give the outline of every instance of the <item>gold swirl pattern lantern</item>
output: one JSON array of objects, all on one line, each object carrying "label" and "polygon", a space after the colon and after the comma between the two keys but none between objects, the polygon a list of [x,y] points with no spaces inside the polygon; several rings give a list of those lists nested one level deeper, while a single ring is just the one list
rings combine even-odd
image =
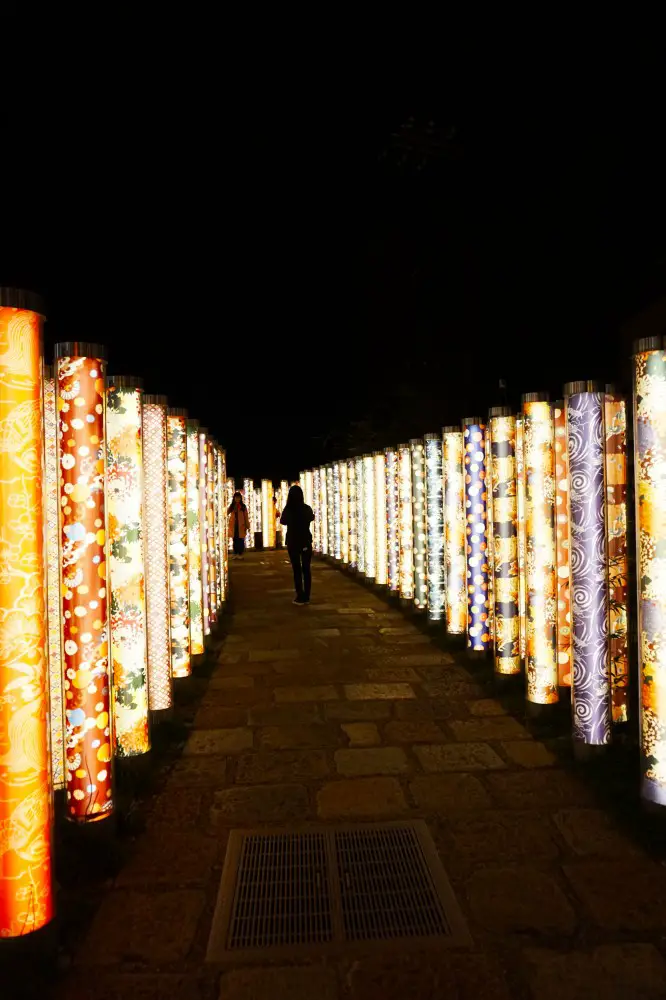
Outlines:
[{"label": "gold swirl pattern lantern", "polygon": [[[0,515],[2,530],[0,573],[0,937],[14,938],[40,930],[54,917],[52,874],[50,768],[48,752],[48,704],[43,547],[42,419],[41,414],[42,375],[41,346],[43,320],[37,302],[27,293],[0,287]],[[12,990],[5,975],[7,995]]]},{"label": "gold swirl pattern lantern", "polygon": [[356,472],[355,476],[356,488],[356,510],[357,532],[357,568],[360,573],[365,574],[366,570],[365,527],[364,496],[364,472],[363,457],[358,457],[355,461]]},{"label": "gold swirl pattern lantern", "polygon": [[399,517],[398,466],[398,457],[396,449],[388,447],[385,451],[385,467],[386,477],[385,481],[387,532],[387,581],[389,589],[392,593],[397,593],[400,588],[400,550]]},{"label": "gold swirl pattern lantern", "polygon": [[192,656],[202,655],[205,649],[204,642],[202,560],[201,544],[199,450],[199,436],[198,421],[189,418],[186,425],[187,477],[187,511],[189,594],[190,640],[190,651]]},{"label": "gold swirl pattern lantern", "polygon": [[492,497],[494,558],[493,562],[495,611],[494,620],[494,668],[497,675],[518,675],[521,671],[520,644],[518,546],[516,468],[516,419],[509,408],[500,406],[491,409],[489,415],[489,432],[491,463],[491,477],[490,486]]},{"label": "gold swirl pattern lantern", "polygon": [[558,682],[560,687],[571,687],[572,678],[571,582],[569,522],[570,517],[568,488],[569,464],[567,445],[566,412],[564,401],[556,401],[552,406],[554,430],[555,480],[555,510],[557,577],[557,644]]},{"label": "gold swirl pattern lantern", "polygon": [[638,646],[640,678],[640,728],[642,795],[647,801],[660,806],[666,805],[666,345],[660,336],[639,340],[634,347],[634,468],[636,497]]},{"label": "gold swirl pattern lantern", "polygon": [[[246,477],[243,481],[243,501],[246,506],[250,526],[245,540],[247,549],[254,548],[254,532],[258,530],[257,526],[255,522],[253,504],[253,481]],[[229,501],[229,506],[233,501],[233,493],[232,497]]]},{"label": "gold swirl pattern lantern", "polygon": [[218,576],[216,542],[215,509],[215,464],[213,443],[211,437],[207,435],[206,442],[206,540],[208,559],[209,589],[209,616],[211,625],[216,624],[218,617]]},{"label": "gold swirl pattern lantern", "polygon": [[146,602],[149,706],[152,713],[168,713],[173,707],[173,690],[171,670],[167,482],[167,419],[166,415],[167,397],[160,395],[143,395],[143,439],[145,547]]},{"label": "gold swirl pattern lantern", "polygon": [[189,676],[191,672],[189,621],[189,570],[187,524],[187,446],[186,427],[187,411],[180,408],[167,408],[167,460],[169,527],[170,600],[171,616],[170,623],[172,676],[177,679]]},{"label": "gold swirl pattern lantern", "polygon": [[444,507],[445,533],[446,618],[447,633],[454,635],[465,635],[467,627],[467,600],[464,477],[464,456],[463,433],[456,425],[443,427]]},{"label": "gold swirl pattern lantern", "polygon": [[516,466],[517,500],[518,548],[519,596],[520,646],[520,654],[521,660],[525,660],[527,647],[526,601],[526,535],[525,512],[525,477],[524,454],[524,420],[521,413],[516,417]]},{"label": "gold swirl pattern lantern", "polygon": [[400,597],[404,600],[413,600],[414,596],[413,524],[412,501],[412,484],[411,453],[409,444],[398,444],[398,451],[399,526],[400,542]]},{"label": "gold swirl pattern lantern", "polygon": [[45,369],[43,388],[44,422],[44,451],[45,527],[47,582],[47,613],[51,774],[54,789],[58,790],[64,787],[64,736],[62,646],[60,620],[60,575],[58,511],[59,507],[57,435],[56,381],[51,367]]},{"label": "gold swirl pattern lantern", "polygon": [[66,814],[70,820],[81,823],[100,820],[110,815],[113,809],[112,748],[107,590],[105,396],[103,348],[93,344],[76,342],[57,344],[58,440],[60,475],[60,542],[63,656],[66,738]]},{"label": "gold swirl pattern lantern", "polygon": [[626,443],[626,402],[616,391],[614,386],[608,385],[606,389],[604,412],[605,419],[606,535],[608,558],[609,600],[609,658],[611,679],[612,723],[627,723],[629,718],[628,593],[627,498],[627,487],[628,481]]},{"label": "gold swirl pattern lantern", "polygon": [[329,484],[331,493],[332,523],[333,530],[332,534],[333,552],[334,557],[339,561],[341,560],[342,545],[341,534],[340,487],[339,474],[339,467],[337,463],[329,467]]},{"label": "gold swirl pattern lantern", "polygon": [[375,578],[377,585],[386,586],[388,581],[387,528],[387,513],[385,479],[385,456],[383,452],[377,451],[373,454],[374,468],[375,522],[376,535],[375,548]]},{"label": "gold swirl pattern lantern", "polygon": [[344,565],[349,565],[349,512],[348,489],[347,464],[344,460],[338,464],[338,474],[340,490],[340,520],[341,542],[341,558]]},{"label": "gold swirl pattern lantern", "polygon": [[358,534],[357,495],[356,472],[356,462],[353,458],[347,461],[348,500],[349,508],[348,520],[349,532],[349,563],[351,569],[358,569]]},{"label": "gold swirl pattern lantern", "polygon": [[363,460],[363,503],[364,525],[365,573],[367,579],[374,580],[376,575],[376,541],[374,460],[372,455],[364,455]]},{"label": "gold swirl pattern lantern", "polygon": [[138,756],[150,750],[144,551],[142,416],[142,380],[129,376],[115,376],[107,379],[106,407],[107,423],[107,490],[109,557],[110,625],[112,671],[114,753],[119,757]]},{"label": "gold swirl pattern lantern", "polygon": [[546,394],[530,393],[523,396],[526,553],[526,657],[527,701],[535,705],[546,705],[558,702],[557,645],[556,616],[557,603],[556,580],[554,446],[554,431],[551,407]]},{"label": "gold swirl pattern lantern", "polygon": [[322,523],[321,500],[320,468],[314,468],[312,475],[312,506],[314,515],[313,532],[313,547],[315,552],[322,553]]},{"label": "gold swirl pattern lantern", "polygon": [[489,628],[489,576],[487,530],[487,494],[486,471],[486,426],[479,417],[468,417],[463,420],[465,492],[467,578],[468,605],[467,646],[474,653],[485,653],[490,648],[491,640]]},{"label": "gold swirl pattern lantern", "polygon": [[427,564],[427,597],[428,619],[434,622],[440,621],[444,614],[445,588],[444,563],[444,551],[443,460],[442,439],[439,434],[427,434],[425,438],[426,492]]}]

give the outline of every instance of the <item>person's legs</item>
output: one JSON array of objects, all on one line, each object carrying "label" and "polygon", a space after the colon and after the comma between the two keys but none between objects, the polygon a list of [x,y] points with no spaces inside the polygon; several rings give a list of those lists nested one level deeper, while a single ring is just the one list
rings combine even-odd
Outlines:
[{"label": "person's legs", "polygon": [[305,602],[310,600],[311,586],[311,566],[312,550],[307,547],[301,554],[303,577],[303,594]]},{"label": "person's legs", "polygon": [[303,600],[303,582],[300,557],[300,553],[298,550],[288,549],[289,555],[292,566],[297,600]]},{"label": "person's legs", "polygon": [[245,538],[243,537],[244,538],[239,538],[239,549],[238,554],[240,558],[243,558],[245,549]]},{"label": "person's legs", "polygon": [[233,539],[233,552],[235,556],[242,555],[244,543],[244,540],[240,538],[235,536]]}]

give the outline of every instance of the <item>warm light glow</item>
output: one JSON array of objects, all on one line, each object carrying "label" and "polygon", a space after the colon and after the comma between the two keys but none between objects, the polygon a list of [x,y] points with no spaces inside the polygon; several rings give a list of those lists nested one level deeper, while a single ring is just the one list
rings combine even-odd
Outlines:
[{"label": "warm light glow", "polygon": [[490,434],[487,425],[485,437],[485,468],[486,476],[485,480],[486,490],[486,560],[488,568],[488,610],[487,629],[490,639],[491,646],[494,646],[495,632],[494,611],[495,607],[494,584],[494,539],[492,482],[492,460]]},{"label": "warm light glow", "polygon": [[219,517],[218,528],[220,539],[219,543],[223,577],[221,598],[223,602],[227,601],[229,582],[228,557],[229,548],[227,508],[226,496],[227,492],[226,487],[227,479],[226,452],[221,447],[218,452],[219,508]]},{"label": "warm light glow", "polygon": [[332,496],[333,538],[334,550],[333,554],[337,560],[341,560],[342,554],[341,523],[341,507],[340,486],[339,467],[336,462],[330,469]]},{"label": "warm light glow", "polygon": [[521,673],[519,599],[518,545],[516,463],[516,417],[500,408],[490,414],[489,431],[491,461],[491,478],[488,492],[492,494],[494,558],[493,563],[495,612],[494,619],[494,671],[500,675],[517,675]]},{"label": "warm light glow", "polygon": [[412,472],[412,500],[413,534],[414,586],[414,603],[416,608],[424,610],[427,606],[427,551],[426,518],[425,454],[423,441],[419,439],[410,440]]},{"label": "warm light glow", "polygon": [[329,554],[329,535],[328,512],[328,501],[327,478],[326,468],[322,467],[319,471],[320,493],[321,536],[321,552],[325,555]]},{"label": "warm light glow", "polygon": [[398,481],[398,459],[396,450],[388,447],[385,451],[385,486],[387,521],[387,581],[390,591],[395,592],[399,591],[400,581],[399,567],[400,563],[399,508]]},{"label": "warm light glow", "polygon": [[314,468],[312,475],[313,489],[312,500],[312,504],[314,516],[313,531],[313,547],[315,552],[322,553],[322,524],[321,499],[320,468]]},{"label": "warm light glow", "polygon": [[313,474],[313,470],[306,470],[304,477],[304,495],[306,504],[314,510]]},{"label": "warm light glow", "polygon": [[149,693],[149,708],[154,712],[169,710],[174,702],[171,669],[167,486],[167,432],[166,397],[143,397],[143,445],[145,521],[146,544],[145,549],[147,636]]},{"label": "warm light glow", "polygon": [[[254,532],[260,530],[255,521],[254,502],[254,489],[252,479],[245,478],[243,481],[243,501],[246,505],[249,522],[249,529],[245,539],[245,547],[249,549],[254,547]],[[231,504],[231,499],[228,504]]]},{"label": "warm light glow", "polygon": [[526,548],[526,610],[527,632],[526,668],[528,701],[538,704],[550,704],[558,701],[558,683],[556,653],[556,566],[554,503],[554,431],[550,403],[545,400],[536,400],[529,398],[523,402]]},{"label": "warm light glow", "polygon": [[56,384],[50,369],[44,379],[44,444],[45,466],[44,486],[45,492],[45,526],[47,581],[47,604],[50,736],[51,775],[54,789],[64,788],[64,731],[62,650],[61,637],[60,576],[58,508],[58,478]]},{"label": "warm light glow", "polygon": [[[42,465],[43,436],[41,414],[42,375],[41,364],[42,317],[31,311],[0,304],[0,497],[1,552],[0,593],[0,938],[13,938],[39,930],[55,915],[52,882],[50,767],[48,752],[46,617]],[[3,974],[3,995],[11,993],[8,969]]]},{"label": "warm light glow", "polygon": [[[279,498],[278,502],[279,508],[277,513],[279,518],[287,505],[289,486],[289,482],[283,479],[280,483]],[[302,475],[302,483],[299,481],[304,494],[304,499],[305,503],[311,506],[306,496],[305,483],[305,474]],[[282,537],[282,545],[286,545],[286,527],[280,524],[280,530]]]},{"label": "warm light glow", "polygon": [[[113,811],[112,750],[107,590],[105,485],[106,455],[104,407],[104,365],[99,347],[75,344],[56,344],[59,424],[61,595],[66,735],[66,809],[68,818],[77,822],[103,819]],[[89,357],[67,352],[83,348],[95,353]]]},{"label": "warm light glow", "polygon": [[275,512],[273,498],[273,489],[271,481],[264,479],[262,482],[262,519],[264,542],[264,547],[271,548],[275,548]]},{"label": "warm light glow", "polygon": [[171,620],[170,625],[172,677],[179,678],[190,676],[191,671],[189,624],[189,571],[187,525],[187,461],[186,438],[186,411],[167,409],[167,452],[169,531],[170,591]]},{"label": "warm light glow", "polygon": [[464,635],[467,627],[467,609],[464,492],[463,461],[463,435],[461,431],[448,427],[443,430],[443,459],[445,484],[444,493],[445,542],[446,610],[446,624],[447,632],[452,635]]},{"label": "warm light glow", "polygon": [[464,422],[464,450],[467,584],[468,601],[467,644],[469,649],[480,653],[490,649],[491,639],[488,627],[489,596],[488,591],[489,569],[487,555],[487,491],[485,461],[485,447],[486,425],[477,418],[467,418]]},{"label": "warm light glow", "polygon": [[210,573],[208,553],[207,526],[208,519],[207,510],[207,471],[208,457],[206,431],[200,428],[199,433],[199,509],[201,556],[202,591],[203,605],[202,610],[204,637],[211,634],[210,580]]},{"label": "warm light glow", "polygon": [[209,618],[211,626],[217,623],[219,609],[218,594],[218,578],[215,515],[215,473],[214,452],[211,438],[207,435],[206,442],[207,461],[206,466],[206,539],[208,562],[209,588]]},{"label": "warm light glow", "polygon": [[524,421],[522,415],[516,417],[516,465],[517,499],[518,551],[519,595],[520,647],[520,654],[521,660],[525,660],[527,653],[527,629],[526,606],[527,602],[526,579],[526,534],[525,511],[525,476],[524,453]]},{"label": "warm light glow", "polygon": [[443,495],[443,468],[442,439],[440,435],[428,434],[425,438],[426,490],[427,562],[427,596],[428,618],[432,621],[440,621],[444,614],[445,590],[444,559],[444,518]]},{"label": "warm light glow", "polygon": [[190,634],[190,650],[192,656],[204,654],[203,592],[202,569],[200,507],[199,456],[199,439],[198,422],[194,420],[187,420],[187,513],[188,547],[189,598]]},{"label": "warm light glow", "polygon": [[372,455],[365,455],[363,459],[363,487],[364,495],[363,500],[364,522],[365,570],[365,575],[370,579],[374,579],[376,575],[376,525],[374,461]]},{"label": "warm light glow", "polygon": [[613,392],[605,397],[605,424],[606,446],[605,464],[607,501],[606,513],[607,519],[606,528],[608,559],[609,599],[609,651],[612,697],[612,720],[616,723],[628,722],[629,715],[629,676],[627,591],[628,569],[627,528],[627,503],[626,408],[624,400]]},{"label": "warm light glow", "polygon": [[348,505],[349,513],[348,517],[349,539],[349,564],[352,569],[358,569],[358,526],[357,503],[356,466],[356,462],[353,458],[347,461],[347,475]]},{"label": "warm light glow", "polygon": [[563,401],[558,401],[552,406],[554,430],[556,556],[557,564],[557,647],[558,683],[560,687],[572,685],[572,649],[570,586],[570,534],[569,529],[568,460],[565,405]]},{"label": "warm light glow", "polygon": [[357,547],[357,568],[360,573],[365,574],[366,570],[365,525],[364,498],[364,471],[363,458],[359,457],[355,461],[356,503]]},{"label": "warm light glow", "polygon": [[343,461],[338,464],[338,475],[340,495],[340,526],[341,548],[341,557],[343,564],[347,565],[349,562],[349,511],[348,488],[347,463]]},{"label": "warm light glow", "polygon": [[385,457],[383,452],[375,452],[373,457],[374,467],[375,520],[376,538],[375,580],[377,584],[383,586],[387,585],[388,578],[387,533],[387,518],[385,476]]},{"label": "warm light glow", "polygon": [[222,553],[220,545],[220,504],[219,481],[219,458],[217,445],[213,442],[210,454],[212,459],[211,478],[211,486],[213,521],[213,540],[216,576],[216,605],[219,615],[223,600],[223,574]]},{"label": "warm light glow", "polygon": [[112,663],[114,753],[120,757],[140,756],[150,750],[144,559],[142,417],[141,389],[131,380],[109,379],[106,398],[107,440],[107,493],[109,553],[110,627]]},{"label": "warm light glow", "polygon": [[398,475],[399,509],[400,559],[400,598],[412,601],[414,594],[413,524],[412,503],[412,478],[410,446],[406,444],[398,445]]}]

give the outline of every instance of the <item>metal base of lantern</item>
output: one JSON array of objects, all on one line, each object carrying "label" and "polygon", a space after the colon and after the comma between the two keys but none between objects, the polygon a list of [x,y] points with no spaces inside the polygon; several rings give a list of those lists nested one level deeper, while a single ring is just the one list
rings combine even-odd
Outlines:
[{"label": "metal base of lantern", "polygon": [[0,937],[0,967],[9,992],[12,984],[21,984],[26,997],[44,994],[44,982],[39,986],[40,981],[47,976],[51,977],[57,961],[58,945],[58,936],[55,918],[45,926],[36,931],[13,938]]},{"label": "metal base of lantern", "polygon": [[488,658],[488,652],[484,650],[466,649],[466,657],[470,660],[478,663],[482,662]]},{"label": "metal base of lantern", "polygon": [[525,711],[527,719],[537,720],[541,722],[549,722],[558,714],[558,707],[557,703],[553,704],[543,704],[526,701],[525,706]]},{"label": "metal base of lantern", "polygon": [[254,532],[254,549],[258,551],[264,551],[263,532]]},{"label": "metal base of lantern", "polygon": [[581,763],[593,763],[601,760],[607,755],[610,748],[610,744],[587,744],[579,740],[573,739],[573,751],[574,759]]},{"label": "metal base of lantern", "polygon": [[159,710],[150,710],[150,718],[151,726],[158,726],[172,719],[174,714],[173,706]]}]

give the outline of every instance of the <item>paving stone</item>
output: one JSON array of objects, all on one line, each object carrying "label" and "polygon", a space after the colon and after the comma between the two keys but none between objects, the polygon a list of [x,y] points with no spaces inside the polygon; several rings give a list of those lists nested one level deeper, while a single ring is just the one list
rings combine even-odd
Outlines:
[{"label": "paving stone", "polygon": [[202,788],[207,789],[222,788],[226,781],[227,760],[226,756],[216,755],[193,755],[182,758],[176,762],[165,786],[165,795],[180,796],[182,789]]},{"label": "paving stone", "polygon": [[219,862],[219,841],[192,830],[186,832],[176,831],[164,824],[157,829],[148,831],[140,840],[116,879],[116,885],[120,887],[155,884],[180,884],[205,882],[210,876],[212,866]]},{"label": "paving stone", "polygon": [[294,821],[306,819],[309,813],[309,803],[307,791],[301,784],[276,784],[263,786],[238,786],[216,792],[211,810],[211,824],[214,829],[220,825],[247,825]]},{"label": "paving stone", "polygon": [[419,668],[427,666],[453,664],[454,660],[450,654],[438,652],[423,652],[421,653],[404,653],[387,656],[384,661],[386,665],[397,666],[410,666]]},{"label": "paving stone", "polygon": [[655,1000],[666,996],[666,962],[654,945],[643,943],[602,944],[590,952],[578,951],[562,953],[544,949],[530,949],[523,954],[528,968],[528,976],[534,1000]]},{"label": "paving stone", "polygon": [[[105,967],[96,970],[92,977],[89,969],[79,967],[74,969],[59,989],[56,985],[55,1000],[126,1000],[130,997],[135,1000],[202,1000],[203,996],[201,979],[189,970],[185,973],[158,973],[150,972],[134,973],[120,972],[113,968]],[[24,994],[31,999],[38,994],[33,992]]]},{"label": "paving stone", "polygon": [[526,729],[514,719],[509,716],[497,716],[462,720],[454,720],[449,723],[449,727],[459,741],[490,741],[530,739],[530,735]]},{"label": "paving stone", "polygon": [[612,865],[605,859],[600,861],[577,862],[565,865],[563,869],[576,895],[583,903],[597,925],[609,931],[643,931],[664,929],[664,900],[666,896],[666,869],[647,859],[615,859]]},{"label": "paving stone", "polygon": [[397,774],[406,773],[409,769],[409,764],[403,750],[397,747],[382,747],[369,749],[347,749],[337,750],[334,755],[336,768],[341,775],[349,777],[377,774]]},{"label": "paving stone", "polygon": [[542,743],[532,740],[501,742],[502,748],[511,762],[526,768],[532,768],[549,767],[555,764],[557,759]]},{"label": "paving stone", "polygon": [[548,818],[529,812],[487,810],[482,813],[449,819],[447,825],[451,834],[454,847],[459,856],[473,862],[481,862],[521,860],[527,862],[556,859],[559,853]]},{"label": "paving stone", "polygon": [[326,718],[331,721],[375,721],[389,718],[391,711],[390,703],[383,701],[365,701],[355,702],[339,701],[341,702],[325,705]]},{"label": "paving stone", "polygon": [[482,1000],[511,1000],[511,995],[496,957],[477,953],[459,954],[452,950],[425,950],[417,955],[406,953],[404,949],[394,949],[378,956],[364,955],[353,963],[345,981],[350,993],[350,1000]]},{"label": "paving stone", "polygon": [[257,705],[270,703],[272,693],[264,686],[230,689],[216,686],[211,682],[207,691],[201,702],[201,707],[221,706],[226,707],[244,707],[249,708]]},{"label": "paving stone", "polygon": [[248,721],[250,726],[286,726],[299,725],[308,726],[322,724],[323,720],[320,710],[316,705],[300,704],[289,704],[284,706],[274,707],[259,707],[251,708],[248,713]]},{"label": "paving stone", "polygon": [[334,701],[338,699],[338,694],[334,685],[321,685],[317,686],[294,686],[276,687],[274,691],[276,702],[280,703],[289,702],[303,702]]},{"label": "paving stone", "polygon": [[491,747],[486,743],[468,743],[414,746],[414,752],[426,773],[446,771],[467,771],[503,769],[506,765]]},{"label": "paving stone", "polygon": [[466,701],[473,699],[481,699],[483,695],[483,688],[472,680],[471,676],[463,673],[458,673],[456,668],[451,668],[444,673],[441,679],[433,681],[423,681],[422,686],[428,696],[435,699],[439,698]]},{"label": "paving stone", "polygon": [[395,702],[394,711],[395,716],[398,720],[409,721],[416,721],[433,719],[434,715],[433,706],[430,701],[420,699]]},{"label": "paving stone", "polygon": [[467,895],[470,907],[475,918],[484,929],[496,935],[531,933],[547,935],[572,935],[576,928],[575,914],[562,890],[554,879],[545,873],[521,866],[508,868],[486,868],[475,871],[467,881]]},{"label": "paving stone", "polygon": [[241,652],[226,651],[219,654],[215,662],[226,665],[231,665],[238,664],[241,660]]},{"label": "paving stone", "polygon": [[338,730],[331,726],[322,725],[309,726],[305,725],[281,726],[269,726],[258,730],[257,740],[259,748],[267,750],[305,749],[339,745],[340,741]]},{"label": "paving stone", "polygon": [[412,699],[416,697],[414,690],[409,684],[401,683],[382,684],[378,683],[358,684],[348,684],[344,686],[346,698],[351,701],[362,700],[387,700]]},{"label": "paving stone", "polygon": [[[201,813],[204,794],[201,787],[182,788],[175,796],[171,790],[162,791],[153,803],[147,818],[147,827],[153,827],[163,825],[172,830],[182,831],[191,830],[197,826]],[[223,779],[224,775],[224,762],[217,776]]]},{"label": "paving stone", "polygon": [[432,720],[418,721],[392,721],[387,723],[383,730],[384,740],[388,743],[404,743],[408,744],[421,743],[431,743],[444,742],[448,739],[440,727]]},{"label": "paving stone", "polygon": [[211,679],[211,684],[213,681],[216,689],[229,691],[254,687],[254,678],[251,676],[239,675],[241,676],[216,676]]},{"label": "paving stone", "polygon": [[259,649],[250,651],[249,656],[249,661],[257,663],[260,662],[269,662],[273,661],[297,659],[300,655],[300,650],[292,648],[275,648],[277,649],[265,650]]},{"label": "paving stone", "polygon": [[317,794],[317,811],[320,818],[357,818],[380,819],[405,813],[408,809],[399,781],[393,777],[367,777],[334,781],[324,785]]},{"label": "paving stone", "polygon": [[366,747],[375,746],[380,744],[380,737],[378,729],[375,723],[360,722],[343,724],[341,728],[349,740],[351,747]]},{"label": "paving stone", "polygon": [[338,608],[337,610],[338,614],[343,615],[375,615],[375,609],[364,607],[350,607],[348,608]]},{"label": "paving stone", "polygon": [[419,634],[414,626],[406,625],[401,626],[395,626],[381,627],[379,630],[380,634],[390,636],[398,636]]},{"label": "paving stone", "polygon": [[223,974],[220,983],[219,1000],[263,1000],[270,997],[270,1000],[327,1000],[338,1000],[338,986],[335,971],[329,966],[288,966],[284,967],[254,968],[237,969]]},{"label": "paving stone", "polygon": [[477,778],[470,774],[460,773],[447,773],[416,777],[409,785],[410,791],[419,809],[429,812],[449,814],[458,810],[484,809],[491,807],[491,801],[483,786]]},{"label": "paving stone", "polygon": [[340,637],[342,633],[339,628],[333,627],[326,627],[311,630],[309,634],[314,637],[319,638],[327,638]]},{"label": "paving stone", "polygon": [[546,769],[518,772],[513,771],[500,774],[489,775],[486,782],[493,797],[499,805],[511,808],[527,809],[534,808],[553,808],[591,804],[590,792],[577,780],[565,772],[557,769]]},{"label": "paving stone", "polygon": [[366,669],[365,674],[369,681],[380,682],[413,682],[418,683],[420,679],[414,669],[410,667],[386,667],[380,666]]},{"label": "paving stone", "polygon": [[321,779],[329,774],[329,767],[325,752],[317,750],[302,751],[292,750],[262,752],[244,755],[238,758],[235,779],[237,784],[261,784],[273,782],[285,782]]},{"label": "paving stone", "polygon": [[212,705],[208,704],[200,707],[195,716],[193,726],[198,729],[236,728],[245,726],[247,721],[247,711],[240,707],[228,707],[221,705]]},{"label": "paving stone", "polygon": [[252,747],[253,743],[253,735],[251,730],[247,728],[235,728],[231,729],[196,730],[191,733],[182,753],[186,756],[216,754],[236,754]]},{"label": "paving stone", "polygon": [[430,639],[427,635],[416,632],[408,634],[400,635],[395,635],[386,638],[386,642],[398,647],[405,646],[409,646],[430,645]]},{"label": "paving stone", "polygon": [[625,857],[640,854],[636,845],[626,836],[622,834],[609,816],[603,810],[575,808],[561,810],[554,814],[553,820],[571,850],[579,856],[618,857]]},{"label": "paving stone", "polygon": [[502,715],[506,714],[504,707],[497,701],[491,698],[470,701],[467,706],[471,715],[482,717]]},{"label": "paving stone", "polygon": [[185,889],[151,892],[119,889],[105,896],[95,916],[80,956],[80,963],[106,965],[128,961],[138,961],[159,965],[184,959],[190,949],[205,902],[203,891]]}]

